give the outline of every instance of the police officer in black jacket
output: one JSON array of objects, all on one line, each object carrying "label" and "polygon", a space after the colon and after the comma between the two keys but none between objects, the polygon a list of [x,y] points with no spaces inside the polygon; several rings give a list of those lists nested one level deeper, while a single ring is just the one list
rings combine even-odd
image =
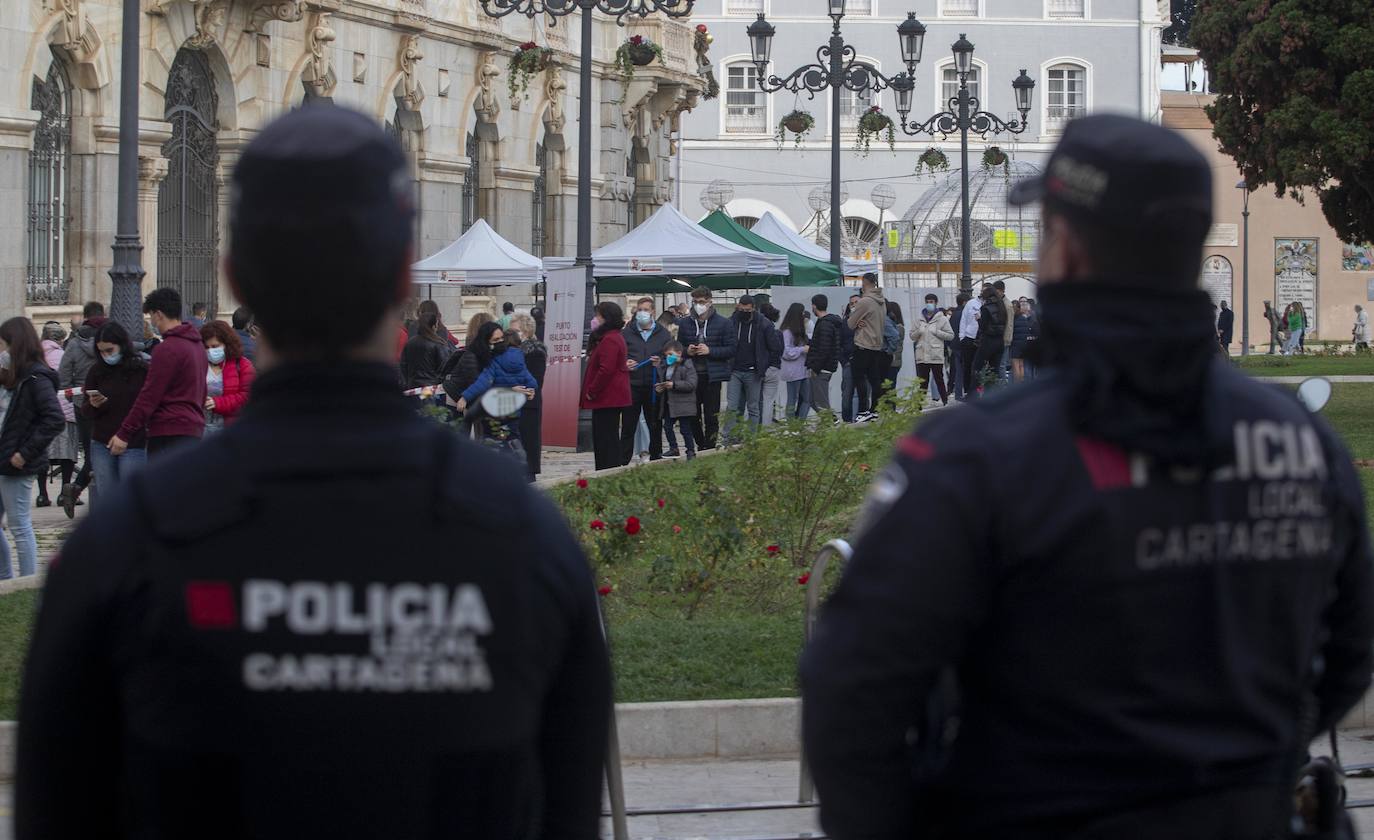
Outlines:
[{"label": "police officer in black jacket", "polygon": [[1294,776],[1309,741],[1355,705],[1371,681],[1374,616],[1370,537],[1351,456],[1327,425],[1283,391],[1248,378],[1218,357],[1209,297],[1196,286],[1212,204],[1210,169],[1204,157],[1176,133],[1127,118],[1101,115],[1070,123],[1042,178],[1017,186],[1015,202],[1044,201],[1039,284],[1048,377],[930,421],[899,442],[895,461],[876,484],[858,528],[856,552],[803,657],[804,739],[822,803],[822,823],[830,837],[1186,838],[1261,839],[1286,831]]},{"label": "police officer in black jacket", "polygon": [[[413,208],[403,152],[372,119],[323,104],[296,110],[268,127],[249,144],[234,172],[229,268],[236,295],[256,313],[262,374],[238,425],[140,476],[68,540],[48,579],[22,689],[15,801],[16,836],[21,840],[95,838],[595,838],[610,706],[609,669],[589,567],[554,507],[526,486],[523,474],[416,413],[395,384],[394,325],[409,291]],[[322,322],[312,303],[326,296],[335,304]]]}]

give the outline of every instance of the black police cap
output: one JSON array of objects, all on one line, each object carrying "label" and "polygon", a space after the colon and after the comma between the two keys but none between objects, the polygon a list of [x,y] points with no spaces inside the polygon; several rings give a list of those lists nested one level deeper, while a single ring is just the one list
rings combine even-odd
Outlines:
[{"label": "black police cap", "polygon": [[233,218],[238,222],[300,214],[327,218],[345,215],[363,218],[385,230],[408,231],[414,211],[411,181],[401,147],[373,119],[353,110],[329,104],[312,104],[291,112],[271,123],[247,146],[235,168],[232,183]]},{"label": "black police cap", "polygon": [[1195,211],[1212,218],[1212,173],[1206,157],[1177,132],[1126,116],[1100,115],[1070,121],[1043,174],[1015,185],[1009,196],[1009,203],[1018,206],[1040,201],[1053,210],[1075,213],[1118,228],[1128,228],[1177,211]]}]

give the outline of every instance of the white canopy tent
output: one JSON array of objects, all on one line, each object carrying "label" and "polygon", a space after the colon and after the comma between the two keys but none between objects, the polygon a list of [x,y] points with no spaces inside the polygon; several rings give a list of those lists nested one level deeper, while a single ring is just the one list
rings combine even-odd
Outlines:
[{"label": "white canopy tent", "polygon": [[[791,272],[788,260],[784,255],[759,252],[732,243],[694,223],[670,204],[665,204],[647,220],[618,240],[593,252],[594,272],[596,277],[735,275],[772,275],[786,277]],[[552,257],[543,261],[547,269],[572,266],[573,259],[565,257]]]},{"label": "white canopy tent", "polygon": [[[807,239],[776,218],[771,212],[767,212],[752,226],[751,232],[785,248],[812,258],[828,262],[831,257],[827,249]],[[878,272],[882,270],[882,261],[876,258],[867,260],[842,257],[842,273],[846,276],[856,276],[871,272]]]},{"label": "white canopy tent", "polygon": [[543,269],[540,259],[523,251],[496,233],[486,221],[478,218],[461,237],[439,252],[412,265],[413,281],[418,284],[486,286],[539,283],[543,278]]}]

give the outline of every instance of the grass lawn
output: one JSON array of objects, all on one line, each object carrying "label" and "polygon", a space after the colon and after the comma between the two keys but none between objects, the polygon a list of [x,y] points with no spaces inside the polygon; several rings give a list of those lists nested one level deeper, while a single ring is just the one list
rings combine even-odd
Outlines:
[{"label": "grass lawn", "polygon": [[1324,376],[1343,375],[1350,376],[1363,375],[1374,376],[1374,353],[1358,356],[1300,356],[1290,357],[1259,355],[1234,359],[1235,363],[1245,371],[1255,376]]},{"label": "grass lawn", "polygon": [[0,720],[12,720],[16,717],[19,686],[24,656],[27,649],[38,596],[37,590],[27,590],[0,596]]}]

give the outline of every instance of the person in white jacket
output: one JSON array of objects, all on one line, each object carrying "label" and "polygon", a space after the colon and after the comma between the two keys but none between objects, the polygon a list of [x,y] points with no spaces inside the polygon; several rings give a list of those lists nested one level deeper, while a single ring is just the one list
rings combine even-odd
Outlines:
[{"label": "person in white jacket", "polygon": [[945,342],[954,340],[954,332],[947,315],[938,308],[938,296],[932,293],[925,296],[923,309],[915,319],[909,335],[914,344],[914,359],[917,366],[917,383],[925,384],[929,393],[929,381],[933,378],[942,403],[948,405],[948,390],[944,378]]},{"label": "person in white jacket", "polygon": [[1369,318],[1362,306],[1357,304],[1355,308],[1356,315],[1353,327],[1352,334],[1356,352],[1358,353],[1370,351],[1369,343],[1370,337]]}]

